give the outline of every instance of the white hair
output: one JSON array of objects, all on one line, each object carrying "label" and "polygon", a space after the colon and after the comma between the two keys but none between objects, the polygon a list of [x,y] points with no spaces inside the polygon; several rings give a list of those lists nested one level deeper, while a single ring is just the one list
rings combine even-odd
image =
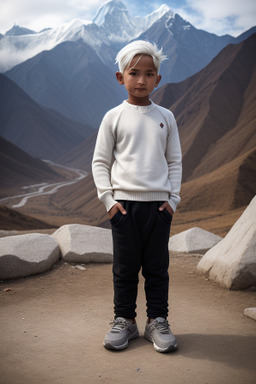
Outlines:
[{"label": "white hair", "polygon": [[130,64],[132,60],[135,56],[139,54],[144,55],[148,55],[152,57],[158,75],[159,71],[161,62],[167,58],[163,53],[162,49],[158,49],[156,44],[146,41],[142,40],[138,40],[132,42],[128,44],[119,51],[116,57],[115,63],[118,63],[120,73],[124,73],[124,71]]}]

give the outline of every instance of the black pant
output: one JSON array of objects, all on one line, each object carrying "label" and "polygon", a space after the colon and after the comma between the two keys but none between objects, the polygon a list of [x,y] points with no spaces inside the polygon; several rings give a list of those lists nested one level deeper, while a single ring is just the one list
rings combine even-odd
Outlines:
[{"label": "black pant", "polygon": [[147,305],[147,316],[150,318],[162,317],[166,318],[168,314],[168,301],[169,279],[168,269],[169,265],[169,256],[168,245],[172,215],[166,210],[160,212],[159,208],[164,202],[146,202],[120,201],[127,212],[125,216],[119,211],[111,220],[114,251],[113,270],[114,292],[114,307],[115,317],[121,317],[132,319],[136,316],[136,305],[138,281],[139,281],[138,275],[141,268],[145,281],[145,290]]}]

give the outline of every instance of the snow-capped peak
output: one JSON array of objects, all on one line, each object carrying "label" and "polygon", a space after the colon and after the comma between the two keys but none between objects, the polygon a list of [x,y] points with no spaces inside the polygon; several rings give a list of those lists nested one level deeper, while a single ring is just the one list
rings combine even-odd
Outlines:
[{"label": "snow-capped peak", "polygon": [[99,8],[95,17],[93,20],[93,22],[99,26],[101,26],[104,24],[105,20],[107,14],[112,14],[118,10],[120,12],[126,12],[127,14],[127,9],[123,3],[121,1],[117,0],[111,0],[103,5],[103,6]]},{"label": "snow-capped peak", "polygon": [[136,18],[139,19],[143,30],[144,30],[148,29],[151,25],[161,19],[162,19],[163,16],[167,15],[170,17],[174,17],[174,14],[169,7],[165,4],[163,4],[156,10],[144,17],[140,17]]},{"label": "snow-capped peak", "polygon": [[138,31],[138,29],[133,19],[130,15],[125,5],[121,1],[117,0],[112,0],[103,5],[98,11],[95,18],[93,20],[94,25],[96,24],[103,31],[105,35],[109,40],[117,42],[121,42],[126,41],[134,37]]},{"label": "snow-capped peak", "polygon": [[14,24],[14,26],[4,34],[7,36],[18,36],[31,34],[35,34],[36,32],[32,30],[18,26],[19,25]]},{"label": "snow-capped peak", "polygon": [[[164,14],[171,12],[171,10],[169,6],[165,4],[162,4],[158,9],[151,14],[152,15],[158,15],[160,19]],[[173,15],[173,12],[172,13]]]}]

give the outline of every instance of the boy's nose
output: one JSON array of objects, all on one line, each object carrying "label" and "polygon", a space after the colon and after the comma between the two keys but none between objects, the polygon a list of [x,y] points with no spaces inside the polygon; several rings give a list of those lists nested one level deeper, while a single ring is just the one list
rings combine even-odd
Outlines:
[{"label": "boy's nose", "polygon": [[138,80],[139,85],[140,84],[144,84],[145,83],[145,79],[144,76],[140,76]]}]

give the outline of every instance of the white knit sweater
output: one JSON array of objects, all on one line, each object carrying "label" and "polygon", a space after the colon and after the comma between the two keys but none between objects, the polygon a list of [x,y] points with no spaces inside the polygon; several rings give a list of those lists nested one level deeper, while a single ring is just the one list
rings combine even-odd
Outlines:
[{"label": "white knit sweater", "polygon": [[93,175],[99,198],[106,206],[107,212],[119,200],[148,201],[168,201],[174,212],[180,200],[179,194],[181,183],[182,166],[181,161],[182,157],[177,126],[174,116],[170,111],[152,102],[147,106],[137,106],[125,102],[107,112],[103,119],[98,133],[92,165]]}]

